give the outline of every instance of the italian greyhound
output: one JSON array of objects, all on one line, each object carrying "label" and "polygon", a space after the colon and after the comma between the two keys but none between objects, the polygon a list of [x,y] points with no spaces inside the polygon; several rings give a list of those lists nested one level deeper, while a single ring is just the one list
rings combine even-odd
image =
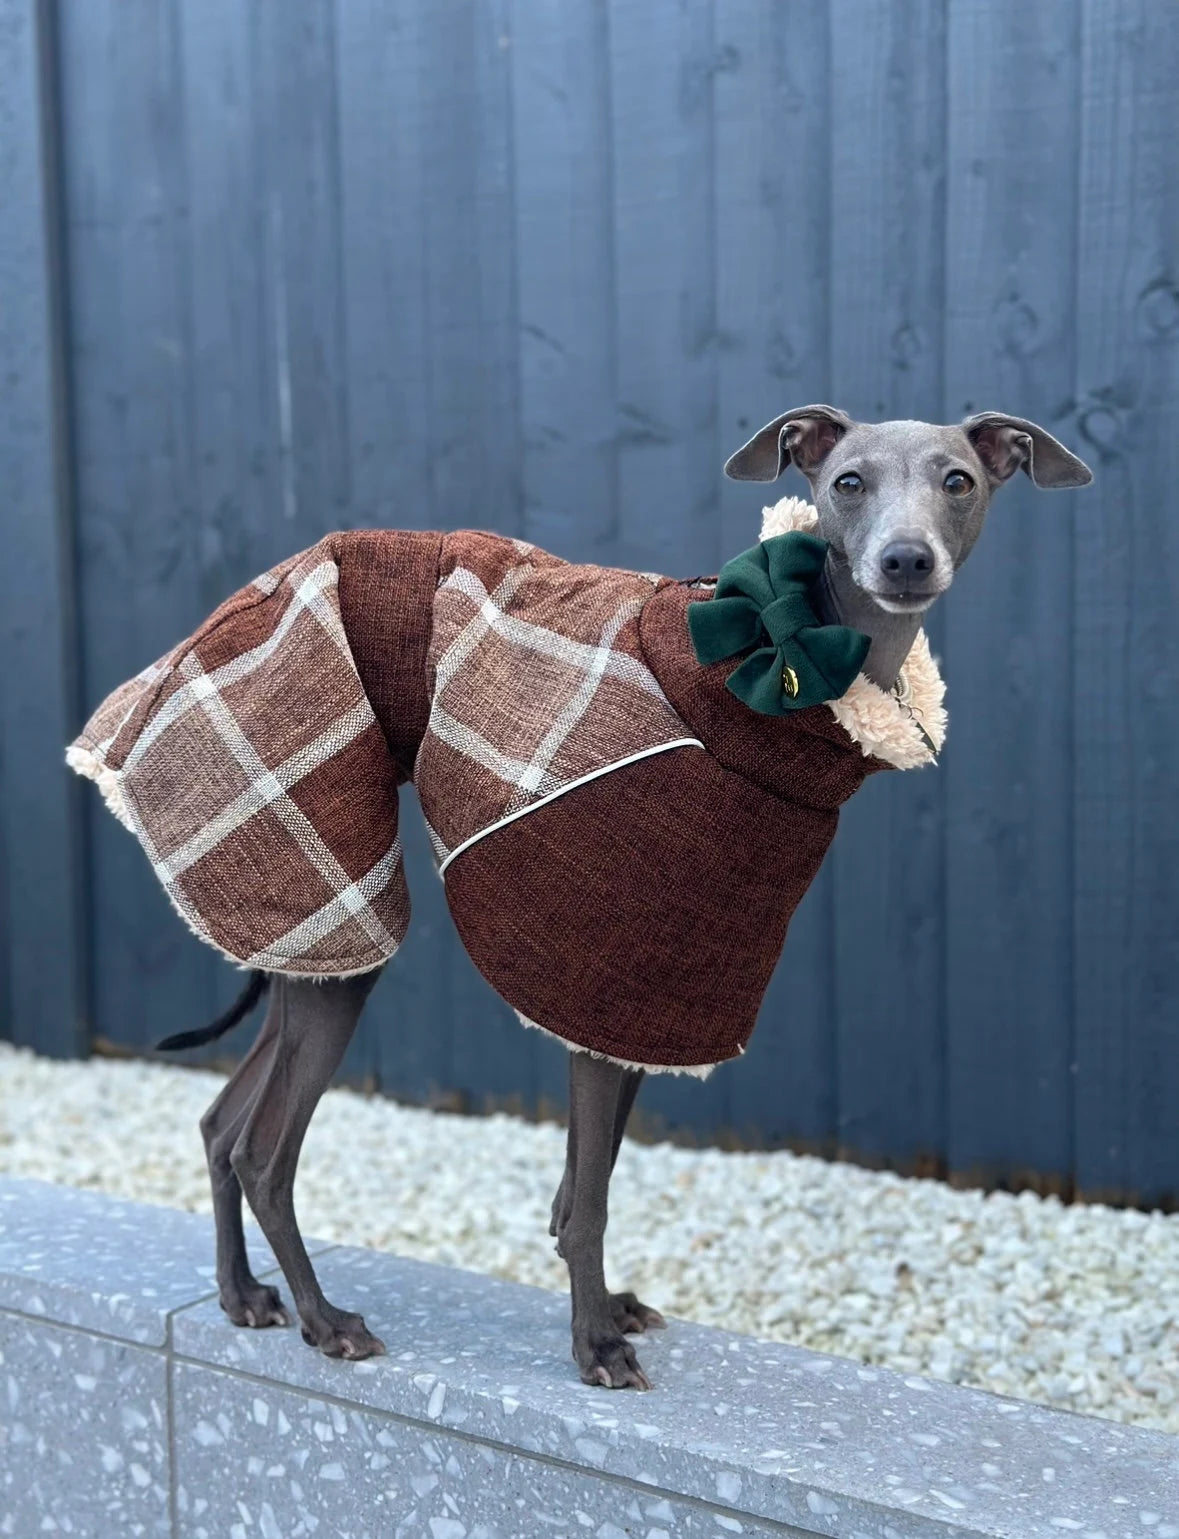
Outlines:
[{"label": "italian greyhound", "polygon": [[[774,481],[793,463],[809,481],[820,534],[830,547],[814,599],[820,623],[850,626],[871,639],[863,671],[881,689],[891,690],[931,604],[945,591],[977,540],[993,492],[1021,469],[1041,488],[1078,488],[1093,479],[1087,467],[1043,429],[1021,418],[986,412],[953,426],[907,421],[859,424],[837,409],[815,404],[785,413],[766,425],[726,463],[725,472],[735,480]],[[331,1357],[359,1359],[385,1350],[360,1316],[337,1309],[324,1296],[300,1236],[292,1197],[297,1161],[310,1118],[341,1060],[376,976],[375,972],[322,982],[254,973],[237,1004],[210,1027],[168,1039],[161,1047],[172,1050],[211,1041],[245,1017],[270,984],[268,1009],[259,1036],[201,1122],[214,1202],[220,1303],[233,1323],[254,1328],[290,1323],[278,1291],[256,1279],[249,1268],[242,1226],[243,1191],[291,1287],[304,1339]],[[609,1179],[644,1071],[572,1050],[566,1166],[552,1208],[550,1231],[571,1275],[573,1355],[584,1382],[609,1387],[651,1387],[626,1336],[664,1325],[663,1316],[628,1292],[609,1293],[602,1268]]]}]

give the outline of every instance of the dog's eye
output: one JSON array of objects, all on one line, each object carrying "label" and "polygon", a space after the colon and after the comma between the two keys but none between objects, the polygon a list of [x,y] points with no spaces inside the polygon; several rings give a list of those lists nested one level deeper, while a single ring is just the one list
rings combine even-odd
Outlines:
[{"label": "dog's eye", "polygon": [[953,496],[964,496],[974,488],[974,482],[968,474],[960,471],[953,471],[948,474],[943,483],[944,489]]},{"label": "dog's eye", "polygon": [[853,495],[864,491],[864,484],[861,477],[854,473],[844,473],[837,478],[833,484],[836,491],[845,495]]}]

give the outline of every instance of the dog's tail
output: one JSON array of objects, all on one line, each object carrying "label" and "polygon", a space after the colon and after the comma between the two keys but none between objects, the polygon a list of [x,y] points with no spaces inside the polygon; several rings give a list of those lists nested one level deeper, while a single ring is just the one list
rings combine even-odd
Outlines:
[{"label": "dog's tail", "polygon": [[269,985],[270,979],[268,974],[261,970],[253,970],[242,992],[230,1008],[206,1027],[177,1034],[169,1037],[157,1044],[157,1051],[176,1051],[204,1045],[217,1039],[234,1027],[252,1011]]}]

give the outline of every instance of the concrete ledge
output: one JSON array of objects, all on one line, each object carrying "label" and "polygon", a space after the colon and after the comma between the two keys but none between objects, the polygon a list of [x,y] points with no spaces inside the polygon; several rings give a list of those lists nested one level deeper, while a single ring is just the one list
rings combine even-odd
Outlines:
[{"label": "concrete ledge", "polygon": [[[0,1534],[161,1535],[199,1539],[293,1539],[307,1534],[477,1539],[505,1536],[827,1535],[843,1539],[937,1539],[973,1535],[1007,1539],[1179,1539],[1179,1440],[678,1322],[643,1344],[643,1359],[656,1387],[652,1394],[609,1393],[580,1385],[568,1354],[567,1299],[534,1289],[363,1251],[319,1246],[318,1268],[329,1298],[361,1311],[389,1346],[389,1357],[361,1364],[331,1363],[303,1345],[296,1330],[238,1331],[222,1318],[213,1292],[210,1220],[27,1181],[0,1179]],[[256,1246],[260,1269],[274,1259]]]}]

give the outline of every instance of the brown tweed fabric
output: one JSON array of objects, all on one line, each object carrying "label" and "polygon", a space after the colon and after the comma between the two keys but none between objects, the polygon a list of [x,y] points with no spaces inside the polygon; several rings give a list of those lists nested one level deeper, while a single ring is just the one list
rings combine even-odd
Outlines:
[{"label": "brown tweed fabric", "polygon": [[732,662],[705,669],[694,658],[686,621],[687,603],[708,601],[708,591],[666,583],[644,605],[639,626],[644,658],[678,714],[709,751],[685,747],[633,764],[576,789],[469,848],[447,869],[447,900],[469,954],[496,989],[522,1016],[583,1048],[632,1063],[685,1068],[716,1064],[744,1051],[793,914],[819,868],[836,828],[838,808],[882,762],[864,755],[825,706],[774,718],[757,716],[723,687]]},{"label": "brown tweed fabric", "polygon": [[[427,704],[419,677],[429,631],[429,600],[436,582],[439,536],[340,534],[281,564],[229,598],[193,636],[102,704],[70,751],[70,763],[98,781],[116,813],[136,832],[173,903],[197,934],[236,960],[283,973],[339,974],[370,969],[395,952],[408,925],[409,905],[398,835],[398,768],[358,671],[354,650],[364,660],[374,692],[385,703],[394,744],[407,758]],[[393,689],[404,690],[404,707],[392,706]],[[390,643],[400,648],[393,659],[382,656]]]},{"label": "brown tweed fabric", "polygon": [[192,637],[103,702],[68,755],[138,836],[173,902],[197,934],[237,960],[284,974],[337,975],[374,968],[397,949],[410,919],[398,834],[398,785],[415,780],[462,940],[485,977],[523,1016],[576,1046],[631,1063],[697,1070],[743,1052],[790,919],[832,840],[840,804],[885,763],[867,755],[826,706],[774,718],[755,715],[723,687],[729,664],[701,669],[692,652],[685,611],[708,591],[642,574],[568,563],[500,535],[360,532],[332,535],[233,594]]},{"label": "brown tweed fabric", "polygon": [[787,804],[725,768],[701,749],[685,747],[635,763],[580,787],[464,851],[447,872],[446,887],[452,915],[471,958],[500,994],[525,1017],[579,1047],[632,1063],[669,1067],[712,1065],[743,1052],[783,942],[789,920],[820,864],[835,829],[835,812]]},{"label": "brown tweed fabric", "polygon": [[410,781],[430,710],[426,665],[430,631],[428,619],[437,586],[443,536],[437,533],[400,533],[395,536],[379,531],[360,531],[347,535],[339,555],[339,596],[341,617],[362,684],[393,755],[402,781]]},{"label": "brown tweed fabric", "polygon": [[860,750],[824,704],[778,717],[760,716],[749,709],[724,687],[732,659],[705,668],[696,661],[687,627],[688,604],[709,600],[709,592],[675,582],[662,588],[645,607],[639,624],[645,658],[679,715],[719,762],[759,786],[795,804],[835,810],[862,785],[865,776],[890,766]]},{"label": "brown tweed fabric", "polygon": [[570,564],[521,542],[490,534],[464,532],[444,537],[429,656],[431,710],[413,775],[438,857],[444,864],[470,840],[602,768],[690,736],[643,659],[637,620],[643,606],[664,579],[614,569]]},{"label": "brown tweed fabric", "polygon": [[283,973],[340,974],[372,968],[395,952],[408,926],[409,906],[398,838],[398,785],[414,778],[440,862],[494,826],[620,760],[656,751],[689,735],[642,658],[637,616],[662,579],[611,569],[571,565],[525,544],[495,535],[356,532],[330,536],[230,597],[189,640],[103,702],[71,751],[71,763],[99,781],[116,811],[137,834],[174,904],[197,934],[237,960]]}]

